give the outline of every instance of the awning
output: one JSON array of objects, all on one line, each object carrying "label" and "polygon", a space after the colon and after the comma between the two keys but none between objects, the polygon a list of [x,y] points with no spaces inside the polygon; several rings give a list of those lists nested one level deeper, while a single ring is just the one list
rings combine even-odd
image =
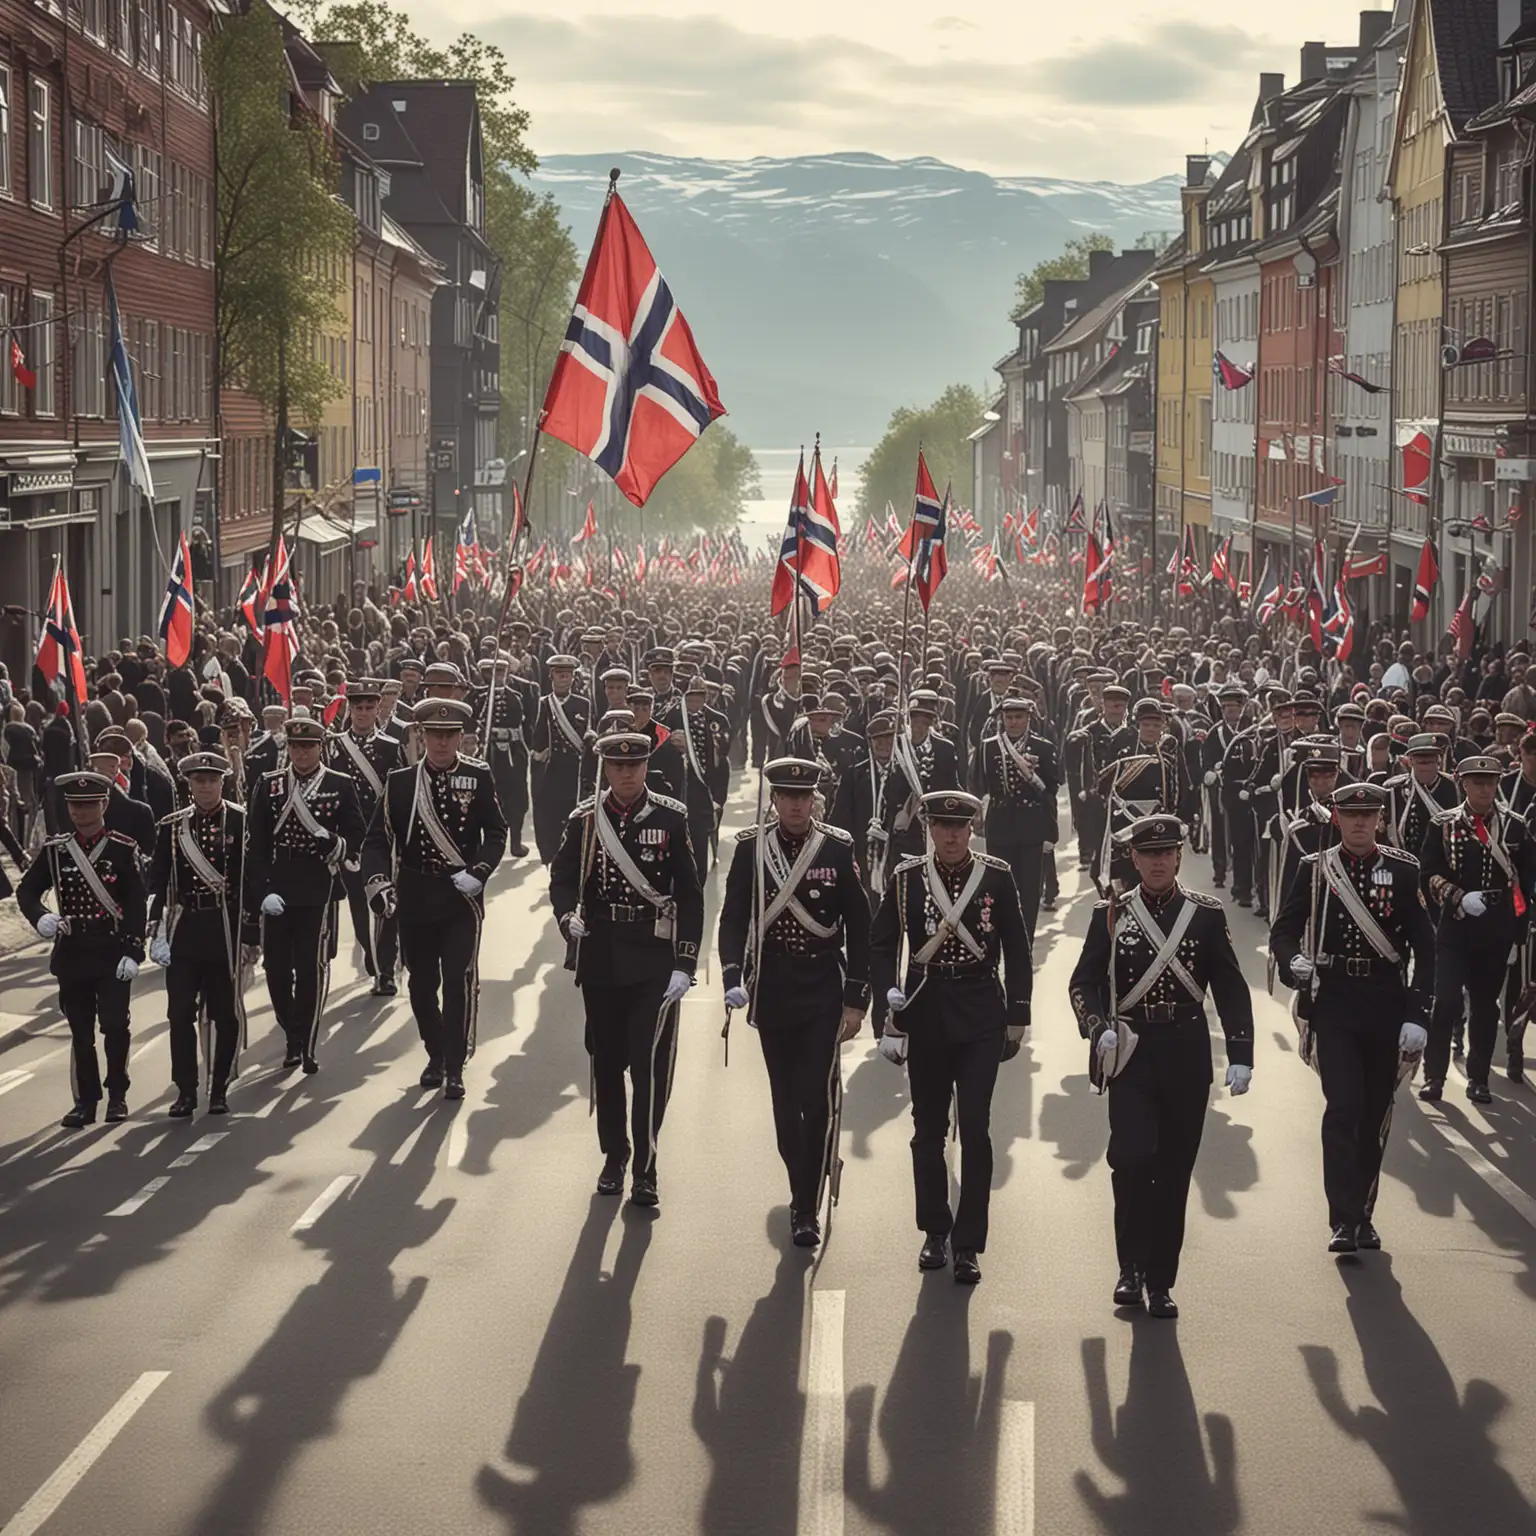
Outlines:
[{"label": "awning", "polygon": [[329,548],[347,542],[350,536],[350,526],[332,522],[315,514],[309,514],[301,520],[296,531],[296,539],[324,548]]}]

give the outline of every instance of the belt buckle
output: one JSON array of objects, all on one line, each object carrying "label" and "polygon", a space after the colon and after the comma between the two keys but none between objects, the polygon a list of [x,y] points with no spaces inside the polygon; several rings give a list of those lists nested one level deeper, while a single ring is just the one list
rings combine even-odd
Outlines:
[{"label": "belt buckle", "polygon": [[1169,1023],[1173,1022],[1175,1015],[1175,1009],[1173,1003],[1156,1003],[1146,1005],[1146,1016],[1149,1022],[1158,1022]]},{"label": "belt buckle", "polygon": [[1354,957],[1347,957],[1345,964],[1346,974],[1355,977],[1364,977],[1371,975],[1371,963],[1368,958]]}]

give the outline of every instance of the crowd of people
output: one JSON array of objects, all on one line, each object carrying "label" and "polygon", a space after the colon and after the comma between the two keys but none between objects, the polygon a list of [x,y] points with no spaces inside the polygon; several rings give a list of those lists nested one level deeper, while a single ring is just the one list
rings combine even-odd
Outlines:
[{"label": "crowd of people", "polygon": [[[678,1005],[697,981],[725,801],[746,770],[757,810],[727,855],[716,934],[727,1018],[742,1013],[760,1040],[790,1196],[790,1240],[816,1248],[836,1195],[841,1046],[865,1026],[910,1081],[917,1262],[975,1284],[989,1231],[991,1097],[1031,1026],[1034,931],[1074,863],[1098,893],[1068,995],[1110,1118],[1119,1304],[1172,1317],[1185,1207],[1213,1077],[1207,996],[1226,1036],[1226,1087],[1246,1093],[1253,1069],[1253,1005],[1230,928],[1255,917],[1270,924],[1271,980],[1291,989],[1303,1057],[1320,1072],[1330,1250],[1374,1249],[1376,1188],[1395,1089],[1422,1068],[1421,1099],[1442,1097],[1453,1060],[1464,1060],[1467,1097],[1485,1103],[1502,1027],[1507,1075],[1519,1082],[1533,989],[1528,904],[1536,898],[1536,852],[1524,820],[1536,795],[1536,696],[1526,651],[1428,651],[1376,627],[1356,669],[1320,655],[1291,628],[1268,632],[1205,596],[1146,613],[1081,613],[1070,577],[1024,566],[998,581],[957,563],[926,613],[875,553],[850,556],[830,611],[766,617],[766,581],[714,586],[666,572],[629,591],[524,586],[510,603],[391,605],[363,588],[302,614],[288,698],[263,680],[262,645],[238,611],[199,612],[190,661],[173,668],[149,637],[87,659],[88,698],[76,702],[35,672],[25,689],[3,678],[4,846],[17,866],[20,909],[47,942],[73,1044],[71,1127],[127,1118],[132,985],[146,962],[165,969],[174,1117],[226,1113],[246,1036],[245,997],[260,964],[290,1070],[319,1071],[329,972],[346,918],[376,996],[394,996],[402,966],[426,1061],[420,1083],[461,1099],[475,1041],[486,890],[502,860],[540,859],[584,1011],[604,1193],[659,1205],[658,1151],[678,1043]],[[1214,891],[1180,878],[1187,847],[1209,852]],[[953,1209],[945,1153],[954,1105],[961,1189]]]}]

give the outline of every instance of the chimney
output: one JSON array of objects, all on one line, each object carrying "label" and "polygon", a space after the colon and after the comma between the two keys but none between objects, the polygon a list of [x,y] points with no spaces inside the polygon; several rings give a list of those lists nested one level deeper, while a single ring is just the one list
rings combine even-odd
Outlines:
[{"label": "chimney", "polygon": [[1263,72],[1259,78],[1259,102],[1266,102],[1283,94],[1285,89],[1285,77],[1283,73],[1271,72]]},{"label": "chimney", "polygon": [[1100,278],[1116,258],[1113,251],[1094,250],[1089,253],[1089,281],[1092,282]]},{"label": "chimney", "polygon": [[1318,41],[1310,41],[1303,43],[1300,54],[1300,76],[1299,83],[1304,85],[1325,78],[1327,74],[1327,43]]},{"label": "chimney", "polygon": [[1375,49],[1392,24],[1392,15],[1390,11],[1360,11],[1359,22],[1359,52],[1361,56]]},{"label": "chimney", "polygon": [[1208,154],[1186,155],[1186,187],[1198,187],[1204,184],[1212,162]]}]

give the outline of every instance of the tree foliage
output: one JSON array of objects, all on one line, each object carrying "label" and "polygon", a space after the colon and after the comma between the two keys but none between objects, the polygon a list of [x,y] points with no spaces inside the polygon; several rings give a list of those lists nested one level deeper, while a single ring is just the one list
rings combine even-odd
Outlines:
[{"label": "tree foliage", "polygon": [[338,319],[337,297],[350,281],[352,217],[333,195],[339,175],[335,157],[318,120],[289,117],[290,85],[280,21],[264,3],[256,3],[243,13],[226,16],[207,41],[204,64],[218,108],[218,183],[215,262],[220,385],[238,384],[271,411],[283,406],[296,418],[312,423],[343,387],[310,347],[310,337]]},{"label": "tree foliage", "polygon": [[973,448],[969,438],[979,425],[985,404],[980,394],[968,385],[953,384],[926,408],[900,407],[893,413],[885,433],[865,462],[859,497],[860,514],[882,516],[887,500],[893,505],[904,524],[912,506],[918,453],[920,446],[940,496],[948,484],[954,503],[969,506],[974,498]]},{"label": "tree foliage", "polygon": [[735,527],[748,500],[760,496],[760,478],[756,458],[721,419],[708,426],[698,441],[658,484],[644,508],[646,534],[658,529],[676,532]]},{"label": "tree foliage", "polygon": [[1043,297],[1045,283],[1049,280],[1069,280],[1086,278],[1089,272],[1090,254],[1096,251],[1115,251],[1115,243],[1111,236],[1095,232],[1068,241],[1059,255],[1041,261],[1031,270],[1021,274],[1017,280],[1015,304],[1010,318],[1016,322]]}]

